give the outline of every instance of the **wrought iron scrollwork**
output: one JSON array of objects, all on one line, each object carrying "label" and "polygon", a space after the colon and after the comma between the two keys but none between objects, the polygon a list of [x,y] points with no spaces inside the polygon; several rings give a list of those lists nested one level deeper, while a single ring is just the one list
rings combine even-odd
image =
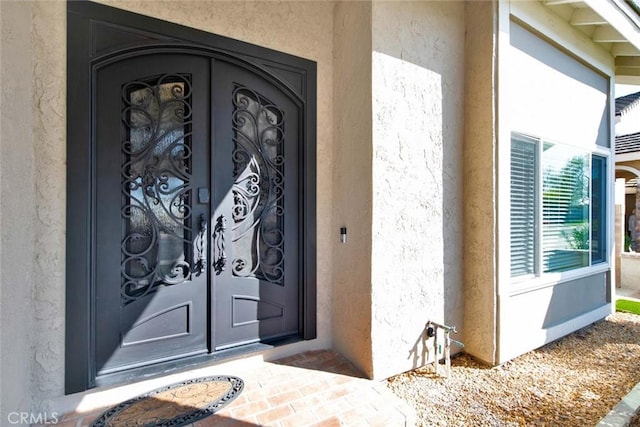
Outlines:
[{"label": "wrought iron scrollwork", "polygon": [[188,76],[173,74],[161,76],[153,81],[135,81],[125,84],[122,89],[122,118],[126,131],[121,145],[122,157],[121,172],[124,201],[121,211],[125,223],[121,245],[121,273],[122,277],[121,294],[122,303],[127,304],[152,292],[160,285],[176,285],[191,279],[192,268],[188,260],[193,248],[191,222],[191,202],[192,198],[191,177],[191,86]]},{"label": "wrought iron scrollwork", "polygon": [[203,213],[200,216],[200,229],[197,237],[195,241],[194,250],[194,272],[199,275],[204,273],[206,266],[207,262],[206,255],[207,250],[208,228],[208,222],[206,217]]},{"label": "wrought iron scrollwork", "polygon": [[243,277],[254,277],[277,284],[283,285],[284,271],[284,112],[275,104],[256,92],[244,86],[236,85],[233,94],[234,109],[233,116],[234,145],[233,156],[235,181],[232,188],[234,203],[232,212],[234,257],[231,264],[233,275]]},{"label": "wrought iron scrollwork", "polygon": [[227,222],[226,218],[221,214],[217,219],[214,229],[213,237],[215,248],[215,260],[213,264],[214,269],[217,275],[221,274],[225,269],[227,261],[225,250],[225,232],[227,228]]}]

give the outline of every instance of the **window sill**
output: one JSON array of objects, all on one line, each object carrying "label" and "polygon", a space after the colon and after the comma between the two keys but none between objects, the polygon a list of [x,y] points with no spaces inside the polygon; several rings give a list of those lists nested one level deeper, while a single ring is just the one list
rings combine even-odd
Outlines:
[{"label": "window sill", "polygon": [[505,292],[498,293],[504,296],[514,296],[535,291],[549,287],[552,287],[567,282],[609,271],[611,271],[610,263],[601,263],[596,265],[569,271],[556,273],[546,273],[538,277],[529,276],[528,278],[509,279],[509,285]]}]

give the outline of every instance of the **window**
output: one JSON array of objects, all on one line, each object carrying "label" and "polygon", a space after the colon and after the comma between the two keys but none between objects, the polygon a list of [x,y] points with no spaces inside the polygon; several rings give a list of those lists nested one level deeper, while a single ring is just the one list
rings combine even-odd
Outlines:
[{"label": "window", "polygon": [[511,193],[510,197],[511,215],[511,277],[538,276],[544,273],[561,272],[589,266],[606,261],[606,158],[574,147],[550,142],[520,134],[513,134],[511,144]]}]

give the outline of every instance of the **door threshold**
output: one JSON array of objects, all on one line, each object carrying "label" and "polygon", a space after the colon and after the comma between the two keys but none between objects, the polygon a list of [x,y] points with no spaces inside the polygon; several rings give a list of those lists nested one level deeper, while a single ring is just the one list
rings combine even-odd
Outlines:
[{"label": "door threshold", "polygon": [[272,349],[280,346],[302,341],[299,336],[281,338],[264,342],[253,343],[220,350],[212,353],[200,354],[144,366],[98,376],[95,379],[95,384],[89,388],[107,386],[124,385],[190,370],[196,368],[204,367],[215,362],[230,361],[234,359],[254,353],[258,353]]}]

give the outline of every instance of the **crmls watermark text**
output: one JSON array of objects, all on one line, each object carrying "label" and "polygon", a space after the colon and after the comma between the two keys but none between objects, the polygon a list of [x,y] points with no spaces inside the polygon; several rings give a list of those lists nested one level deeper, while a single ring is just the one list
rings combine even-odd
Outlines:
[{"label": "crmls watermark text", "polygon": [[49,413],[45,412],[36,413],[32,412],[12,412],[8,414],[7,419],[9,424],[14,425],[49,424],[51,425],[58,424],[60,420],[58,413],[54,412]]}]

